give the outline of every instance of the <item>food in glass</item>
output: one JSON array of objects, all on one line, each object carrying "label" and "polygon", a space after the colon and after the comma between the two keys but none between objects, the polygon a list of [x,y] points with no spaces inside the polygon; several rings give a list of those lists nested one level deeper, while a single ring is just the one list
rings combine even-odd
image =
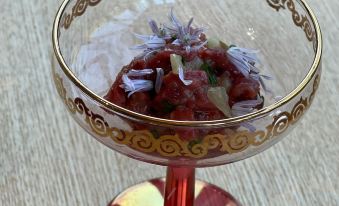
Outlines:
[{"label": "food in glass", "polygon": [[[134,34],[145,43],[132,47],[132,49],[141,49],[142,53],[133,59],[130,64],[123,67],[105,98],[115,104],[136,112],[147,115],[162,118],[183,121],[203,121],[223,119],[247,114],[263,108],[264,100],[263,93],[272,93],[265,84],[265,80],[272,80],[272,77],[261,73],[261,64],[258,56],[259,50],[248,49],[225,43],[218,38],[208,36],[203,32],[207,29],[200,27],[193,27],[193,17],[185,24],[178,20],[172,9],[169,15],[170,24],[163,23],[159,24],[153,19],[147,20],[153,34],[147,35]],[[180,132],[182,137],[189,139],[197,135],[194,130],[185,130]],[[245,125],[252,129],[249,124]]]}]

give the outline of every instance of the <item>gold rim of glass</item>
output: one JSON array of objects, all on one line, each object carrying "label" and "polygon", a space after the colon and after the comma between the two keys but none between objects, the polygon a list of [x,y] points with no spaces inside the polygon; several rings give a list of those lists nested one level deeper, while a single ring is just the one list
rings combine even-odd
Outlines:
[{"label": "gold rim of glass", "polygon": [[307,14],[311,17],[312,23],[315,29],[315,38],[317,47],[315,56],[311,67],[308,73],[296,88],[279,101],[278,101],[255,112],[242,116],[210,121],[179,121],[154,117],[138,113],[119,106],[112,103],[99,96],[83,84],[74,74],[66,63],[60,49],[58,35],[62,16],[68,4],[72,0],[64,0],[57,13],[54,22],[52,34],[52,42],[55,55],[61,68],[65,74],[79,89],[96,102],[112,111],[116,114],[140,121],[162,126],[203,127],[215,127],[230,126],[268,114],[274,110],[286,104],[295,97],[302,92],[305,87],[310,83],[317,71],[321,62],[323,44],[320,26],[314,13],[305,0],[299,0],[306,10]]}]

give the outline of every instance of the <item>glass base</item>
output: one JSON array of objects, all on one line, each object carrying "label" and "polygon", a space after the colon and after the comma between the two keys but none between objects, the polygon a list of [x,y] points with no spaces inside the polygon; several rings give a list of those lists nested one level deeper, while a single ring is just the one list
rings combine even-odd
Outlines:
[{"label": "glass base", "polygon": [[[117,196],[108,206],[164,206],[164,198],[165,178],[158,178],[160,179],[155,179],[145,182],[138,184],[127,189]],[[195,197],[194,206],[241,206],[241,204],[231,195],[227,192],[216,186],[202,181],[196,180],[195,185]]]}]

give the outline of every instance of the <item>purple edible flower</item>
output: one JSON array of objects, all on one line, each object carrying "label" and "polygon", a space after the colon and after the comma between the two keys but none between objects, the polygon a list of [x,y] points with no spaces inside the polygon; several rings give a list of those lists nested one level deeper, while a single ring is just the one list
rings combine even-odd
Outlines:
[{"label": "purple edible flower", "polygon": [[172,25],[170,26],[165,26],[166,30],[167,28],[167,33],[168,33],[175,39],[172,43],[172,44],[177,45],[184,46],[186,50],[186,52],[189,52],[193,50],[197,50],[204,46],[207,42],[201,42],[200,37],[200,35],[206,30],[203,28],[193,28],[192,25],[194,19],[192,17],[186,25],[182,24],[174,14],[173,9],[171,9],[171,11],[169,15],[169,19]]},{"label": "purple edible flower", "polygon": [[171,39],[171,36],[169,35],[164,27],[158,27],[158,25],[155,20],[151,19],[149,19],[148,22],[149,25],[153,33],[154,34],[148,35],[134,34],[137,38],[145,42],[143,44],[132,47],[132,49],[141,49],[150,52],[158,50],[164,48],[166,44],[166,40]]},{"label": "purple edible flower", "polygon": [[145,35],[135,34],[136,37],[144,42],[143,44],[134,46],[130,49],[139,49],[144,50],[143,56],[147,56],[149,54],[159,50],[164,49],[166,45],[167,40],[174,39],[172,44],[182,46],[184,47],[187,53],[198,50],[202,47],[207,44],[207,41],[201,43],[200,36],[204,31],[204,28],[192,28],[193,19],[192,17],[186,25],[182,24],[179,20],[174,14],[173,10],[172,8],[169,17],[170,21],[172,25],[168,26],[162,25],[159,27],[156,21],[152,19],[148,19],[148,23],[153,33],[153,34],[149,35]]}]

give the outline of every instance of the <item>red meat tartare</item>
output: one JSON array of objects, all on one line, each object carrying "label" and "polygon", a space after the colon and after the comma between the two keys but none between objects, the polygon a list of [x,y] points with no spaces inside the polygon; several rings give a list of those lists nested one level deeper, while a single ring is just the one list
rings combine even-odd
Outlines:
[{"label": "red meat tartare", "polygon": [[[170,16],[170,25],[163,24],[159,25],[153,20],[148,20],[153,33],[149,35],[142,35],[136,34],[136,37],[142,40],[144,44],[133,47],[133,49],[140,49],[144,52],[132,60],[130,64],[123,67],[109,91],[105,97],[108,101],[133,111],[150,116],[175,120],[195,121],[216,120],[247,114],[263,107],[264,100],[260,93],[267,90],[263,80],[272,78],[261,74],[258,68],[260,62],[257,56],[258,50],[246,49],[224,43],[220,39],[207,37],[203,28],[196,28],[192,26],[193,18],[185,25],[178,20],[171,11]],[[191,136],[192,135],[183,134],[183,136]],[[183,132],[191,132],[187,130]]]}]

